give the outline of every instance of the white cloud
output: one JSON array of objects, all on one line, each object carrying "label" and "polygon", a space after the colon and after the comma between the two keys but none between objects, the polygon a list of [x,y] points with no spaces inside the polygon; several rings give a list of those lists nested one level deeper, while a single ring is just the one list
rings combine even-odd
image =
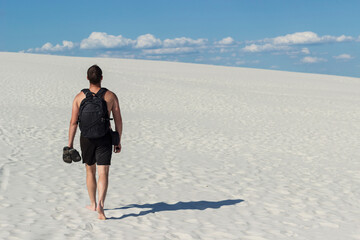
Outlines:
[{"label": "white cloud", "polygon": [[67,50],[73,49],[75,46],[75,44],[73,42],[64,40],[62,43],[62,45],[59,44],[53,45],[49,42],[45,43],[42,47],[38,48],[31,48],[26,51],[27,52],[55,52]]},{"label": "white cloud", "polygon": [[156,38],[151,34],[144,34],[146,35],[142,35],[137,38],[135,48],[150,48],[157,47],[161,46],[162,43],[160,39]]},{"label": "white cloud", "polygon": [[[313,32],[300,32],[249,42],[243,45],[229,36],[216,41],[210,41],[204,38],[193,39],[188,37],[168,38],[163,40],[149,33],[132,38],[127,38],[121,35],[111,35],[104,32],[92,32],[89,36],[80,42],[74,43],[70,41],[63,41],[62,43],[54,45],[48,42],[38,48],[30,49],[24,52],[33,52],[50,53],[70,50],[75,49],[70,53],[86,53],[86,51],[101,57],[112,57],[173,60],[178,58],[184,58],[187,54],[194,53],[195,62],[214,63],[211,61],[218,61],[219,63],[226,64],[231,60],[233,65],[256,64],[261,63],[257,61],[246,60],[244,52],[256,53],[265,52],[271,52],[271,54],[287,54],[291,58],[295,58],[298,64],[299,62],[310,64],[328,61],[325,58],[309,56],[313,55],[306,44],[316,44],[332,42],[334,43],[360,40],[360,36],[355,38],[343,35],[339,36],[332,36],[328,35],[320,36]],[[340,61],[346,61],[355,57],[345,53],[332,58]],[[89,51],[89,50],[98,49],[95,51]]]},{"label": "white cloud", "polygon": [[234,63],[237,65],[242,65],[246,63],[247,62],[243,60],[239,60]]},{"label": "white cloud", "polygon": [[220,53],[225,53],[231,51],[229,49],[221,48],[220,51]]},{"label": "white cloud", "polygon": [[[322,43],[339,42],[352,41],[356,40],[352,37],[343,35],[339,36],[329,36],[331,35],[319,36],[313,32],[308,31],[306,32],[299,32],[282,36],[280,36],[273,38],[266,38],[262,40],[254,41],[253,40],[253,44],[245,46],[243,50],[247,52],[258,52],[280,50],[288,50],[290,46],[295,45],[318,44]],[[308,54],[306,50],[301,52]]]},{"label": "white cloud", "polygon": [[310,50],[307,48],[302,48],[301,53],[308,54],[310,54]]},{"label": "white cloud", "polygon": [[120,35],[116,36],[112,35],[108,35],[107,33],[101,32],[92,32],[88,38],[82,40],[80,44],[80,49],[92,49],[113,48],[119,48],[127,46],[131,46],[135,41],[124,37]]},{"label": "white cloud", "polygon": [[[67,50],[75,47],[79,50],[85,51],[86,50],[98,49],[102,51],[102,53],[96,53],[100,56],[106,57],[107,56],[123,56],[124,52],[118,53],[117,49],[124,49],[130,54],[134,54],[138,56],[143,56],[151,54],[155,54],[159,55],[164,54],[179,54],[199,51],[207,47],[208,39],[201,38],[197,39],[193,39],[185,37],[181,37],[172,39],[166,39],[163,41],[151,34],[140,35],[135,39],[126,38],[121,35],[116,36],[108,34],[104,32],[92,32],[88,37],[84,39],[79,43],[75,44],[69,41],[63,41],[63,44],[54,46],[50,43],[45,44],[40,48],[30,49],[22,52],[51,52]],[[113,51],[113,53],[109,52]]]},{"label": "white cloud", "polygon": [[41,48],[38,48],[39,51],[52,51],[55,47],[49,42],[45,43]]},{"label": "white cloud", "polygon": [[349,60],[353,58],[350,54],[341,54],[337,56],[332,57],[338,60]]},{"label": "white cloud", "polygon": [[207,39],[202,39],[202,38],[194,40],[194,39],[183,37],[179,38],[171,39],[165,39],[163,42],[163,46],[166,48],[177,47],[186,46],[199,45],[203,45],[207,43]]},{"label": "white cloud", "polygon": [[217,57],[210,58],[210,60],[215,61],[219,61],[223,60],[223,58],[219,56],[215,56]]},{"label": "white cloud", "polygon": [[327,60],[323,58],[314,57],[306,56],[308,57],[304,57],[301,61],[301,62],[306,63],[313,63],[326,62]]},{"label": "white cloud", "polygon": [[354,39],[353,37],[349,36],[342,35],[338,37],[326,36],[324,37],[329,37],[330,40],[338,42],[351,41],[355,40]]},{"label": "white cloud", "polygon": [[163,59],[164,56],[160,55],[154,55],[156,56],[150,55],[145,56],[146,59],[154,60],[158,60]]},{"label": "white cloud", "polygon": [[215,43],[217,43],[223,45],[229,45],[234,43],[235,42],[233,38],[231,37],[227,37],[225,38],[224,38],[221,40]]},{"label": "white cloud", "polygon": [[98,56],[96,57],[109,58],[123,58],[132,59],[136,58],[136,55],[128,52],[116,51],[109,50],[105,51],[102,51],[96,55]]},{"label": "white cloud", "polygon": [[248,45],[243,48],[243,51],[248,52],[262,52],[266,51],[283,50],[288,50],[291,48],[288,46],[278,46],[273,44],[267,43],[268,44],[260,45],[254,44]]},{"label": "white cloud", "polygon": [[197,50],[191,47],[179,47],[177,48],[168,48],[150,49],[145,49],[144,48],[143,53],[153,55],[172,54],[176,54],[187,53],[194,52]]},{"label": "white cloud", "polygon": [[176,48],[186,46],[198,46],[205,45],[208,39],[194,39],[183,37],[172,39],[166,39],[162,41],[151,34],[147,34],[138,36],[136,40],[126,38],[121,35],[116,36],[112,35],[102,32],[92,32],[88,38],[82,40],[80,45],[80,49],[98,49],[119,48],[128,47],[137,49],[152,48],[162,48],[160,47],[169,48]]},{"label": "white cloud", "polygon": [[289,34],[288,34],[284,36],[281,36],[271,39],[266,40],[272,42],[275,44],[284,44],[288,45],[295,44],[300,44],[313,43],[319,41],[319,38],[316,33],[310,32],[297,32],[299,33]]},{"label": "white cloud", "polygon": [[265,42],[270,42],[277,45],[288,45],[307,44],[321,43],[332,42],[339,42],[350,41],[354,40],[353,37],[349,36],[342,35],[337,37],[333,36],[327,35],[319,37],[316,33],[308,31],[309,32],[299,32],[291,34],[288,34],[284,36],[280,36],[273,38],[268,39],[264,39]]},{"label": "white cloud", "polygon": [[200,57],[195,58],[195,62],[201,62],[205,60],[206,59],[202,56]]}]

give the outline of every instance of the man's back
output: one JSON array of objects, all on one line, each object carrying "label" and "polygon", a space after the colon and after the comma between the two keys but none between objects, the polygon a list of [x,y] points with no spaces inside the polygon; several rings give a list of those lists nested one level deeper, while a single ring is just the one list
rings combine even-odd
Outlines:
[{"label": "man's back", "polygon": [[[116,111],[119,106],[118,99],[116,95],[116,94],[109,90],[105,92],[104,97],[103,97],[107,104],[108,111],[109,115],[115,110]],[[80,108],[80,105],[82,101],[86,98],[86,95],[82,92],[81,92],[77,94],[74,100],[75,101],[78,108]],[[99,88],[92,88],[94,89],[89,88],[90,91],[94,93],[96,93],[101,89]],[[113,114],[114,116],[114,113]]]}]

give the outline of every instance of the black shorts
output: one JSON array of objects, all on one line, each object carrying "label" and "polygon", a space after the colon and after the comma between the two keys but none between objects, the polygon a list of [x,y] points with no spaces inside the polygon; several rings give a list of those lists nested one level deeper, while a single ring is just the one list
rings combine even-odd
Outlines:
[{"label": "black shorts", "polygon": [[82,136],[80,136],[80,144],[82,157],[83,161],[82,162],[87,164],[90,165],[97,163],[97,165],[111,165],[112,147],[112,141],[111,137],[110,132],[103,137],[95,139],[89,139]]}]

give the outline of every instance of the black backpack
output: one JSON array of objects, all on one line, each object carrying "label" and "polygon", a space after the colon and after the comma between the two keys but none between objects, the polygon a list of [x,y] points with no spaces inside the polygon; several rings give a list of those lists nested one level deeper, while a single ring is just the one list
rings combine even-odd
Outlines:
[{"label": "black backpack", "polygon": [[102,137],[107,134],[110,129],[110,120],[107,108],[106,101],[102,98],[107,90],[106,88],[101,88],[96,94],[91,92],[89,89],[83,89],[82,91],[87,97],[81,101],[79,112],[78,121],[80,130],[83,137],[90,138],[98,138]]}]

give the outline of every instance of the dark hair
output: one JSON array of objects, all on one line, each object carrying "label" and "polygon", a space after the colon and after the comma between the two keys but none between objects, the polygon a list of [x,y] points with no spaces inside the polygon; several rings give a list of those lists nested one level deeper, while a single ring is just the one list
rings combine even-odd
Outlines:
[{"label": "dark hair", "polygon": [[99,66],[95,65],[94,65],[90,67],[87,72],[87,77],[90,82],[90,83],[95,84],[101,83],[100,82],[102,78],[102,71]]}]

